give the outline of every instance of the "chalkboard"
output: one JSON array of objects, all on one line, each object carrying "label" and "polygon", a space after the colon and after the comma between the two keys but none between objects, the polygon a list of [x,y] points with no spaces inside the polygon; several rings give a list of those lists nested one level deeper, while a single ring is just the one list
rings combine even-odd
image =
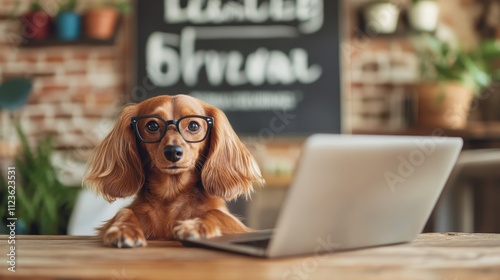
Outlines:
[{"label": "chalkboard", "polygon": [[272,137],[280,135],[340,132],[340,30],[339,25],[340,1],[321,0],[148,0],[136,2],[136,71],[135,84],[132,90],[132,99],[137,102],[153,96],[168,94],[190,94],[220,108],[225,112],[237,133]]}]

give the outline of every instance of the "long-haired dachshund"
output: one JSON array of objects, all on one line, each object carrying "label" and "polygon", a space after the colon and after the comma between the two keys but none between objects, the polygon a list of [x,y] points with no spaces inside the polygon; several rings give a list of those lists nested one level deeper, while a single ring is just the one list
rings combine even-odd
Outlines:
[{"label": "long-haired dachshund", "polygon": [[97,230],[105,245],[117,247],[135,247],[146,246],[146,239],[177,239],[220,236],[220,235],[251,231],[242,222],[228,212],[225,202],[241,195],[248,197],[253,190],[253,184],[262,184],[263,180],[259,168],[248,150],[241,142],[222,111],[195,98],[185,95],[159,96],[124,108],[115,126],[110,133],[95,150],[89,162],[84,183],[111,202],[116,199],[137,195],[130,206],[122,209],[110,220]]}]

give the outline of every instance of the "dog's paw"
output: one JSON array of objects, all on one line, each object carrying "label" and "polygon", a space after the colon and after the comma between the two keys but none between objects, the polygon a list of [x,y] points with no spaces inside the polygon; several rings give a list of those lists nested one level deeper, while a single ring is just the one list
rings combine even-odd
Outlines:
[{"label": "dog's paw", "polygon": [[173,229],[173,233],[176,239],[181,240],[191,238],[189,239],[198,238],[209,238],[218,236],[222,235],[219,226],[210,226],[205,223],[199,218],[186,220],[178,221],[176,225]]},{"label": "dog's paw", "polygon": [[104,235],[103,240],[104,245],[112,247],[122,248],[143,247],[147,245],[146,239],[141,229],[132,226],[122,225],[113,225],[106,231]]}]

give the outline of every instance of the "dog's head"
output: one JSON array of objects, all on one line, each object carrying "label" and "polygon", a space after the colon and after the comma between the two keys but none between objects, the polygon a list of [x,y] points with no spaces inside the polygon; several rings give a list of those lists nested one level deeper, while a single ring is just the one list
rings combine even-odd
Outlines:
[{"label": "dog's head", "polygon": [[222,111],[197,99],[185,95],[159,96],[124,108],[114,128],[96,149],[89,162],[84,182],[111,202],[116,198],[126,197],[136,194],[144,185],[146,176],[156,182],[171,182],[157,187],[166,189],[158,190],[164,198],[173,198],[179,191],[200,180],[207,193],[227,199],[232,199],[240,195],[248,196],[253,190],[252,183],[263,184],[259,168],[248,150],[241,142]]}]

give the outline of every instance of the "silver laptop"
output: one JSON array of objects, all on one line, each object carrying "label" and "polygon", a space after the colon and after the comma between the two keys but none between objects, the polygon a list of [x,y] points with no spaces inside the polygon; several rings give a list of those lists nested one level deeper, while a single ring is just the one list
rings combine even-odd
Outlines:
[{"label": "silver laptop", "polygon": [[236,252],[269,258],[305,254],[318,254],[343,250],[408,242],[416,238],[423,229],[435,205],[462,148],[462,138],[437,137],[378,136],[316,134],[306,139],[293,181],[280,212],[275,229],[204,239],[190,239],[182,241],[186,245],[194,245]]}]

